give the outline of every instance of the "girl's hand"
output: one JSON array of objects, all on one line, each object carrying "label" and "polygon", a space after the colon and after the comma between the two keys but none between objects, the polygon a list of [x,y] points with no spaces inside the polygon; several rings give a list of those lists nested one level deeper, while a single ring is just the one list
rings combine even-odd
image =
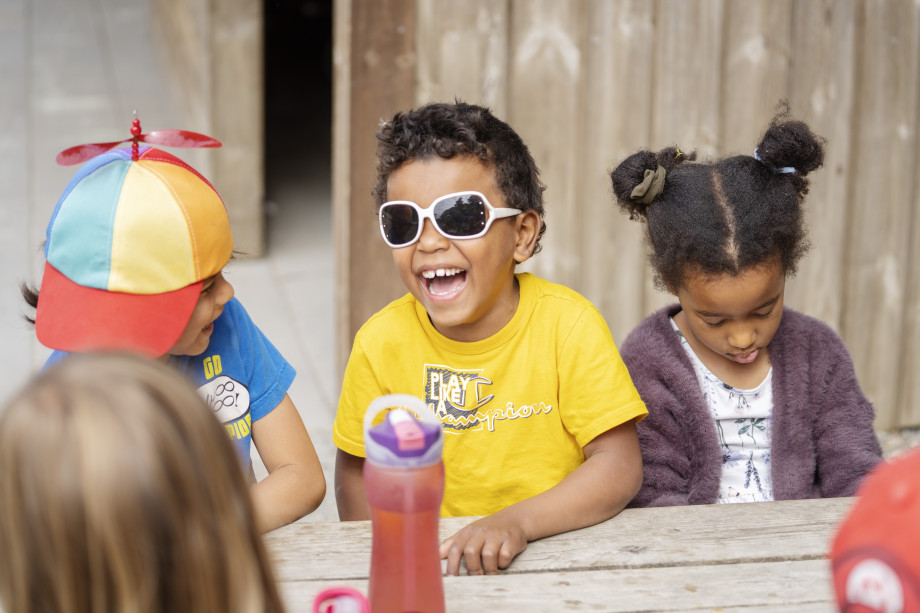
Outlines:
[{"label": "girl's hand", "polygon": [[521,525],[510,517],[506,517],[500,512],[471,523],[443,542],[440,547],[440,555],[442,559],[447,558],[447,575],[458,575],[461,556],[470,575],[495,574],[501,569],[506,569],[516,555],[525,550],[528,541]]}]

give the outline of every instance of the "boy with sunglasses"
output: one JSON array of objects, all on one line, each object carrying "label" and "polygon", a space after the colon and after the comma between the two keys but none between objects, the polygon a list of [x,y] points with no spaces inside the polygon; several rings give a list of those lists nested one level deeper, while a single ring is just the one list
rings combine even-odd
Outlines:
[{"label": "boy with sunglasses", "polygon": [[484,516],[441,543],[448,574],[458,574],[461,558],[470,574],[493,573],[509,565],[531,540],[595,524],[616,515],[638,491],[643,475],[635,422],[647,413],[599,312],[578,293],[528,274],[515,274],[515,267],[539,250],[539,238],[544,233],[542,187],[534,161],[518,134],[484,108],[463,103],[437,104],[398,114],[378,133],[378,176],[374,191],[383,239],[391,247],[396,267],[409,293],[374,315],[356,335],[333,428],[333,440],[338,448],[335,473],[337,502],[341,520],[368,519],[369,511],[362,476],[364,456],[362,421],[370,401],[383,394],[406,393],[421,397],[440,418],[445,431],[444,458],[446,480],[442,516]]}]

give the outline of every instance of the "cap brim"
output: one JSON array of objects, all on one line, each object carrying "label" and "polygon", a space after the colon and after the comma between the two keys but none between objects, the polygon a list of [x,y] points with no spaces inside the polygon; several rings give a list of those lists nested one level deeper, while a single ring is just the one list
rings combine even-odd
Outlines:
[{"label": "cap brim", "polygon": [[84,287],[71,281],[51,265],[46,262],[36,314],[36,334],[39,342],[50,348],[72,352],[117,350],[137,352],[153,357],[165,355],[181,336],[198,301],[203,280],[175,291],[150,295],[129,294]]}]

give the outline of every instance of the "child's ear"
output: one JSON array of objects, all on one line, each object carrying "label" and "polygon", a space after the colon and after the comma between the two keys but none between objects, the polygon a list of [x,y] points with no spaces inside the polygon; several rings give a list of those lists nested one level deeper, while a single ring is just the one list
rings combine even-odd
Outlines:
[{"label": "child's ear", "polygon": [[516,238],[514,257],[515,262],[519,264],[524,262],[532,256],[534,251],[541,226],[541,220],[539,214],[533,210],[528,210],[519,215],[515,218]]}]

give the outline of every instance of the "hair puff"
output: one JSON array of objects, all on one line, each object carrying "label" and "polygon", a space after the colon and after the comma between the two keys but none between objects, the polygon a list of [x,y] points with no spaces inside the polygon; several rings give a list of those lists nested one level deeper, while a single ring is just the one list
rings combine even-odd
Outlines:
[{"label": "hair puff", "polygon": [[[659,165],[668,173],[681,163],[696,160],[696,152],[688,153],[682,152],[678,147],[674,146],[663,149],[657,153],[647,150],[640,151],[628,157],[615,168],[610,174],[614,193],[620,206],[624,212],[628,213],[631,219],[646,218],[648,210],[651,205],[632,198],[632,193],[643,181],[647,170],[655,171]],[[665,177],[665,187],[668,181]]]},{"label": "hair puff", "polygon": [[[786,275],[794,274],[797,263],[808,247],[803,209],[804,197],[808,190],[808,174],[823,164],[824,140],[814,134],[805,123],[789,119],[787,105],[781,104],[781,110],[770,123],[754,155],[735,155],[688,164],[682,163],[695,160],[695,154],[688,155],[673,147],[655,153],[645,150],[634,154],[622,161],[610,175],[618,206],[633,219],[641,218],[645,223],[650,262],[655,272],[656,286],[673,292],[682,285],[688,272],[710,275],[735,274],[777,259]],[[647,172],[656,172],[659,165],[667,171],[662,187],[648,190],[655,197],[643,196],[652,203],[646,204],[633,197],[635,188],[643,183]]]}]

